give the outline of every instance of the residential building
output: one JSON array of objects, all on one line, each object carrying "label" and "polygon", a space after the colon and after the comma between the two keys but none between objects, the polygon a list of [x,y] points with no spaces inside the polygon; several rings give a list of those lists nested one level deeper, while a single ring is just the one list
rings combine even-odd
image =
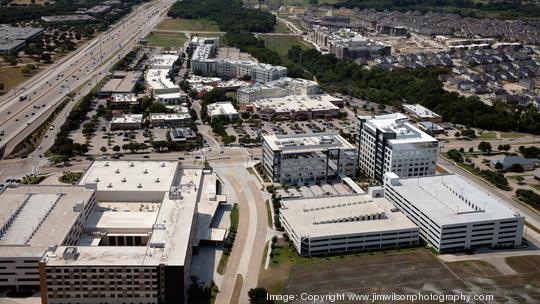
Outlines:
[{"label": "residential building", "polygon": [[356,167],[356,148],[342,137],[335,134],[322,134],[314,135],[300,134],[298,135],[271,135],[263,136],[263,142],[262,147],[263,153],[263,157],[262,161],[264,169],[273,182],[290,183],[302,183],[312,181],[335,179],[344,176],[350,176],[354,175]]},{"label": "residential building", "polygon": [[186,127],[190,125],[192,121],[191,116],[186,113],[151,113],[150,116],[150,123],[155,127],[164,127],[171,128],[182,127]]},{"label": "residential building", "polygon": [[228,121],[233,121],[238,119],[239,117],[237,110],[236,110],[231,102],[215,102],[217,103],[208,104],[207,107],[207,113],[209,117],[213,120],[217,118],[224,118],[230,120]]},{"label": "residential building", "polygon": [[128,130],[141,129],[143,125],[143,114],[124,114],[113,117],[110,123],[110,131],[117,130]]},{"label": "residential building", "polygon": [[313,33],[313,40],[321,49],[335,55],[338,58],[343,59],[354,60],[359,58],[370,59],[381,56],[387,56],[391,55],[391,47],[381,42],[366,38],[359,33],[346,28],[342,28],[336,31],[330,30],[324,27],[315,27]]},{"label": "residential building", "polygon": [[419,243],[419,228],[408,219],[403,213],[398,210],[383,196],[382,188],[378,187],[370,189],[369,193],[361,193],[345,195],[316,197],[312,198],[297,198],[281,199],[280,220],[292,243],[300,255],[307,256],[345,252],[414,246]]},{"label": "residential building", "polygon": [[436,250],[442,252],[467,250],[479,247],[511,247],[521,245],[525,218],[496,199],[491,195],[470,182],[457,175],[451,174],[410,178],[401,178],[392,171],[384,174],[384,185],[385,197],[389,200],[413,222],[420,228],[420,237]]},{"label": "residential building", "polygon": [[359,151],[358,153],[359,169],[369,177],[381,182],[385,172],[393,172],[401,177],[424,176],[434,175],[436,170],[436,164],[438,149],[438,141],[434,138],[409,123],[407,117],[402,114],[398,113],[372,117],[365,117],[359,116],[359,132],[358,139]]},{"label": "residential building", "polygon": [[406,113],[411,116],[411,118],[417,121],[429,121],[433,123],[438,123],[442,122],[442,117],[438,114],[434,112],[419,104],[403,104],[402,106]]}]

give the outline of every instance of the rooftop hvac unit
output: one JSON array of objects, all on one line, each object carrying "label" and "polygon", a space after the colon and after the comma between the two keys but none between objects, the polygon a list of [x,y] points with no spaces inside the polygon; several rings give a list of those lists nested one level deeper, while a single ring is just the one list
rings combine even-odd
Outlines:
[{"label": "rooftop hvac unit", "polygon": [[109,163],[107,161],[104,166],[107,167],[109,167]]},{"label": "rooftop hvac unit", "polygon": [[107,186],[107,188],[112,188],[113,187],[112,183],[109,183]]},{"label": "rooftop hvac unit", "polygon": [[143,187],[141,183],[140,182],[137,186],[137,188],[142,188]]},{"label": "rooftop hvac unit", "polygon": [[120,171],[121,170],[117,169],[116,168],[115,173],[119,174],[117,173],[120,173]]},{"label": "rooftop hvac unit", "polygon": [[127,182],[127,179],[124,177],[122,180],[123,183]]}]

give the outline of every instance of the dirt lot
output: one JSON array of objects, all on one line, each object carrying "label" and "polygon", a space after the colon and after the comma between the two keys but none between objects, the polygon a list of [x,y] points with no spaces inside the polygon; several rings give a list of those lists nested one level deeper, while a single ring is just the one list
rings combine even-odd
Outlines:
[{"label": "dirt lot", "polygon": [[[493,295],[495,300],[472,300],[468,303],[540,303],[540,256],[515,257],[508,259],[508,263],[519,273],[515,275],[503,275],[491,264],[480,261],[468,261],[443,264],[428,250],[420,249],[395,252],[343,256],[336,259],[297,263],[291,267],[288,279],[283,288],[283,294],[301,295],[302,293],[311,294],[320,294],[353,293],[358,295],[387,294],[418,294],[416,293],[443,295],[441,294]],[[263,271],[262,278],[269,277],[273,271],[280,272],[280,266],[289,266],[285,264]],[[313,303],[313,301],[304,301],[297,299],[292,303]],[[424,300],[414,303],[437,303],[437,301]],[[444,301],[441,303],[467,303],[464,301]],[[351,302],[358,303],[363,301],[339,301],[340,303]],[[271,292],[275,292],[275,285],[270,287]],[[389,303],[393,301],[377,301],[381,303]],[[271,281],[261,282],[263,286]]]}]

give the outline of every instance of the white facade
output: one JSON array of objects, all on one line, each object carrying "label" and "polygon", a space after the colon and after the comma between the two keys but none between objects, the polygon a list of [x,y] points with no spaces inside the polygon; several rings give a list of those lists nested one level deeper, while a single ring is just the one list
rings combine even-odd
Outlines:
[{"label": "white facade", "polygon": [[191,122],[191,116],[186,113],[154,113],[150,115],[150,123],[155,127],[183,127],[188,126]]},{"label": "white facade", "polygon": [[377,180],[381,181],[385,172],[395,172],[399,177],[429,176],[435,174],[438,149],[438,141],[409,123],[406,116],[398,113],[373,117],[359,117],[359,136],[358,140],[359,146],[359,169],[368,176]]},{"label": "white facade", "polygon": [[416,120],[419,121],[430,121],[435,123],[438,122],[442,122],[442,117],[436,113],[419,104],[403,104],[402,106],[404,110]]},{"label": "white facade", "polygon": [[207,107],[207,112],[209,116],[212,120],[219,117],[223,117],[229,120],[229,121],[233,121],[239,118],[239,116],[237,110],[236,110],[231,102],[215,102],[217,103],[208,104]]},{"label": "white facade", "polygon": [[184,93],[179,86],[174,83],[169,77],[169,69],[149,69],[146,73],[145,78],[145,82],[148,89],[156,100],[156,101],[166,105],[178,105],[187,102],[187,94]]},{"label": "white facade", "polygon": [[351,176],[355,173],[356,163],[356,148],[342,137],[335,134],[308,135],[303,134],[298,135],[275,135],[263,136],[263,142],[262,146],[263,152],[263,167],[273,182],[290,183],[302,183],[311,181],[335,179],[341,176]]},{"label": "white facade", "polygon": [[270,121],[276,119],[306,120],[320,118],[328,118],[337,117],[341,111],[339,107],[343,102],[342,98],[337,98],[327,94],[319,94],[315,95],[291,95],[284,97],[259,99],[251,103],[252,109],[260,115],[261,120]]},{"label": "white facade", "polygon": [[495,199],[490,195],[457,175],[447,175],[401,179],[394,173],[385,173],[384,178],[385,197],[410,218],[420,229],[420,236],[439,252],[467,250],[478,247],[496,246],[516,246],[521,245],[523,232],[524,218],[516,212]]},{"label": "white facade", "polygon": [[252,86],[238,89],[237,94],[237,99],[239,103],[249,103],[264,98],[273,98],[284,97],[290,95],[312,95],[320,93],[320,88],[317,82],[309,80],[298,78],[282,77],[282,78],[262,84],[258,83]]},{"label": "white facade", "polygon": [[142,128],[143,116],[142,114],[121,114],[123,115],[115,116],[113,117],[110,123],[110,130],[121,130],[140,129]]},{"label": "white facade", "polygon": [[393,205],[382,196],[377,196],[383,191],[375,191],[368,194],[360,194],[300,199],[281,199],[280,220],[290,239],[300,255],[305,256],[364,250],[373,250],[385,248],[394,248],[417,245],[419,241],[419,229],[402,213],[395,209]]}]

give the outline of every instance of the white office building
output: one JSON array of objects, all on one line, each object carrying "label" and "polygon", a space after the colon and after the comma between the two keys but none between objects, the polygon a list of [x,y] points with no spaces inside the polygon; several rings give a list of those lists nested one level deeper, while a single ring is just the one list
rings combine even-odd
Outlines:
[{"label": "white office building", "polygon": [[281,199],[280,219],[283,226],[294,246],[300,255],[308,256],[343,252],[414,246],[419,243],[419,229],[402,213],[393,206],[387,199],[382,196],[382,188],[370,189],[369,194],[365,193],[309,198]]},{"label": "white office building", "polygon": [[262,146],[263,152],[263,166],[268,175],[273,182],[290,183],[301,183],[313,181],[335,179],[342,176],[351,176],[355,173],[356,163],[356,148],[342,137],[335,134],[322,134],[314,135],[301,134],[297,135],[273,135],[263,136],[263,142]]},{"label": "white office building", "polygon": [[151,113],[150,116],[150,123],[155,127],[166,127],[171,128],[182,127],[186,127],[190,125],[192,121],[191,116],[187,113]]},{"label": "white office building", "polygon": [[359,116],[359,135],[358,139],[359,151],[358,157],[360,170],[369,177],[381,181],[385,172],[395,172],[399,177],[429,176],[435,174],[438,149],[438,141],[434,138],[409,123],[407,117],[402,114],[398,113],[372,117],[365,117]]},{"label": "white office building", "polygon": [[524,218],[514,210],[511,209],[472,183],[454,174],[412,178],[401,178],[394,173],[389,172],[384,175],[384,185],[385,197],[389,200],[412,221],[420,228],[420,236],[429,244],[440,252],[467,250],[479,247],[517,246],[521,245],[523,232]]},{"label": "white office building", "polygon": [[237,99],[239,103],[244,104],[250,103],[259,99],[268,98],[274,98],[285,97],[289,95],[312,95],[320,93],[320,88],[317,82],[310,80],[298,78],[282,77],[283,78],[265,83],[257,83],[252,86],[238,89],[237,94]]},{"label": "white office building", "polygon": [[123,115],[114,116],[111,121],[110,124],[110,129],[111,131],[116,130],[129,130],[140,129],[142,128],[143,120],[143,115],[141,114],[121,114]]},{"label": "white office building", "polygon": [[318,94],[316,95],[292,95],[284,97],[259,99],[251,103],[252,110],[258,114],[262,120],[268,121],[285,119],[300,120],[331,118],[339,116],[340,112],[340,107],[344,100],[327,94]]},{"label": "white office building", "polygon": [[148,63],[147,64],[149,69],[165,69],[170,71],[171,73],[176,67],[176,62],[178,61],[179,57],[178,55],[172,54],[160,54],[152,56],[148,59]]},{"label": "white office building", "polygon": [[217,103],[208,104],[207,107],[207,112],[209,117],[213,120],[217,118],[225,118],[231,121],[237,120],[239,117],[237,110],[236,110],[231,102],[215,102]]},{"label": "white office building", "polygon": [[434,112],[419,104],[403,104],[402,106],[406,113],[410,115],[414,120],[419,121],[429,121],[433,123],[437,123],[442,122],[442,117],[438,114]]}]

